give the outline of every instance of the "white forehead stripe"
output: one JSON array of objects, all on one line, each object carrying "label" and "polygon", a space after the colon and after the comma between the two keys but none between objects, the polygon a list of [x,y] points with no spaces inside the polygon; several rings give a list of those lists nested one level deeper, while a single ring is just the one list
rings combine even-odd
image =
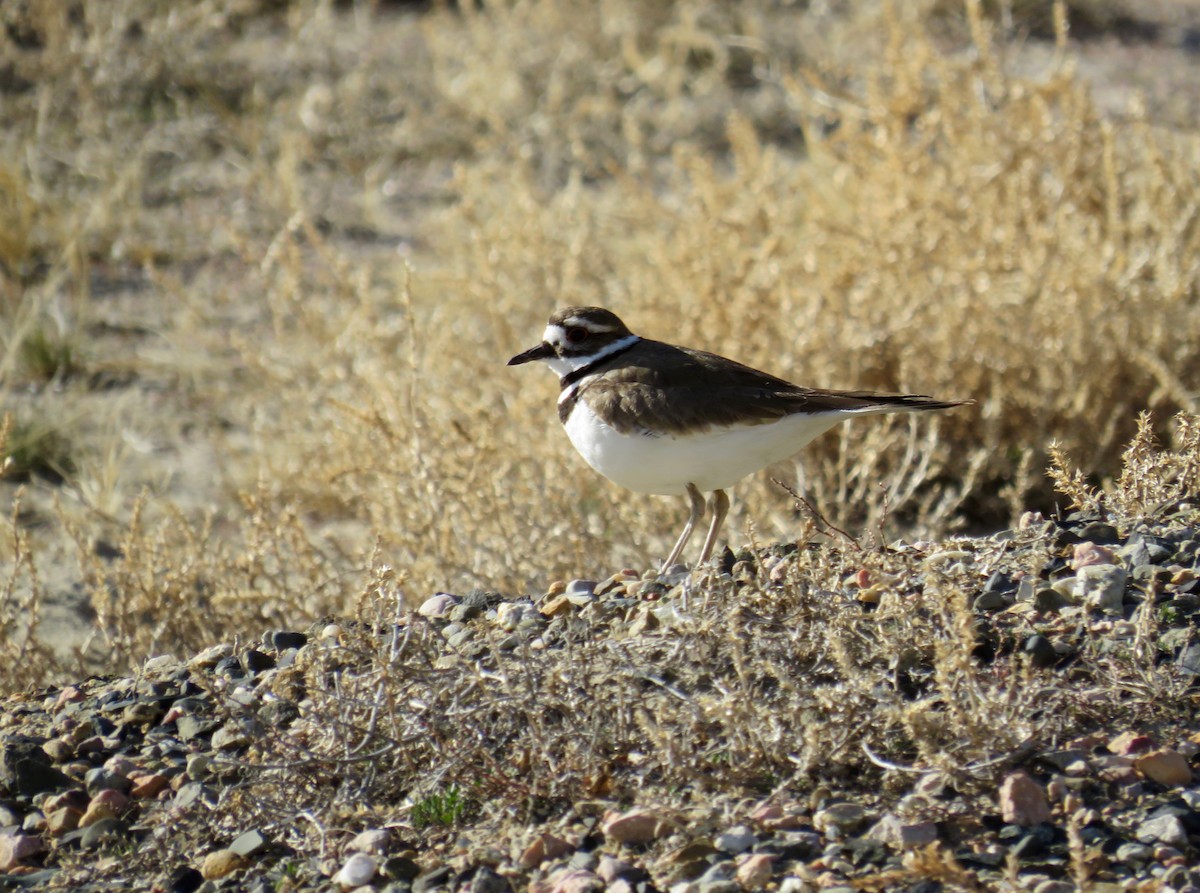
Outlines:
[{"label": "white forehead stripe", "polygon": [[617,327],[610,325],[599,324],[594,321],[579,317],[571,317],[563,321],[563,327],[579,327],[584,328],[593,333],[598,333],[615,331]]}]

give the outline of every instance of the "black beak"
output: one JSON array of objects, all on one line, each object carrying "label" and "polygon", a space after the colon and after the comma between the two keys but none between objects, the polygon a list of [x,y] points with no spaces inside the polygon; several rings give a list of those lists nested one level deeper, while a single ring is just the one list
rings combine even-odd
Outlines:
[{"label": "black beak", "polygon": [[508,361],[507,366],[518,365],[533,361],[543,360],[554,356],[554,349],[548,342],[542,342],[534,347],[519,354],[513,357]]}]

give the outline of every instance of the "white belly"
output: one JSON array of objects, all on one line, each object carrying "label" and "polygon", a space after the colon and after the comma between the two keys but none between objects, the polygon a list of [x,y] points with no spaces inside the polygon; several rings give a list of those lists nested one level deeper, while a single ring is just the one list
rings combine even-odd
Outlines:
[{"label": "white belly", "polygon": [[570,440],[589,465],[616,484],[637,492],[665,495],[683,494],[689,482],[703,492],[729,488],[743,477],[793,455],[815,438],[846,418],[847,413],[835,412],[816,415],[792,415],[768,424],[715,429],[689,436],[622,434],[602,423],[588,407],[585,400],[579,400],[565,425]]}]

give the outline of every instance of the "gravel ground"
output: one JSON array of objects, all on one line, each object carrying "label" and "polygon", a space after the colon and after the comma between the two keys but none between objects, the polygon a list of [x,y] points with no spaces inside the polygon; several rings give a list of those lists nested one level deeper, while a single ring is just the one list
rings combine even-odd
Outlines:
[{"label": "gravel ground", "polygon": [[[579,891],[706,893],[755,889],[786,891],[867,889],[1200,890],[1200,727],[1195,708],[1200,657],[1194,621],[1200,616],[1200,530],[1169,515],[1154,522],[1114,523],[1082,515],[1057,523],[1029,515],[1020,527],[991,537],[875,550],[908,573],[888,575],[864,559],[840,589],[818,593],[832,609],[870,624],[890,599],[950,581],[969,601],[977,636],[971,664],[1071,690],[1097,719],[1087,733],[1065,740],[1037,735],[998,755],[993,765],[954,766],[953,752],[937,768],[916,757],[907,766],[862,747],[879,774],[870,779],[819,765],[754,797],[734,787],[708,812],[677,808],[645,787],[643,797],[606,796],[612,787],[596,783],[593,797],[536,815],[463,807],[456,787],[419,800],[386,783],[385,762],[334,811],[315,812],[299,794],[316,766],[336,776],[355,760],[282,758],[277,742],[325,729],[337,737],[339,718],[321,705],[355,703],[348,679],[379,669],[363,638],[391,651],[394,673],[473,667],[495,677],[606,637],[629,648],[670,645],[694,614],[731,611],[712,594],[722,588],[738,600],[805,583],[802,557],[839,548],[776,546],[754,555],[726,553],[721,571],[699,588],[680,572],[659,580],[622,571],[603,581],[570,581],[533,596],[439,593],[387,624],[334,620],[300,631],[271,631],[246,642],[217,644],[190,658],[150,657],[138,673],[9,696],[0,705],[0,887],[79,890],[311,890],[369,888],[399,893],[449,890],[572,893]],[[1148,687],[1172,680],[1162,691],[1136,691],[1137,678],[1104,680],[1096,654],[1141,653]],[[890,685],[919,702],[925,668],[893,664]],[[700,697],[681,674],[658,682],[678,700]],[[1170,702],[1139,715],[1122,710],[1123,698]],[[416,698],[388,706],[394,720],[422,714]],[[340,679],[334,700],[316,697],[316,677]],[[423,648],[418,664],[395,663],[409,641]],[[269,776],[276,799],[249,804]],[[479,752],[502,751],[499,737]],[[633,756],[615,773],[636,771]],[[720,772],[706,781],[720,791]]]}]

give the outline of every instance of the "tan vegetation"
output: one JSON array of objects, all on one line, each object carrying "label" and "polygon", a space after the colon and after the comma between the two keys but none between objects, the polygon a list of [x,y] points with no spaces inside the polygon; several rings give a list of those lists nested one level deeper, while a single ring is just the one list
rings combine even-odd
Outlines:
[{"label": "tan vegetation", "polygon": [[[937,420],[870,420],[829,434],[776,476],[799,487],[838,526],[916,536],[1000,526],[1053,501],[1043,471],[1054,440],[1097,482],[1113,475],[1142,410],[1162,421],[1189,405],[1200,358],[1197,315],[1199,141],[1136,115],[1118,126],[1099,116],[1063,45],[1053,66],[1028,77],[1008,73],[1003,40],[973,2],[959,18],[911,4],[868,5],[853,15],[773,4],[491,3],[414,12],[401,7],[206,1],[177,8],[143,0],[73,4],[7,4],[3,10],[6,125],[0,137],[0,391],[17,445],[23,431],[46,432],[6,485],[5,624],[24,630],[81,586],[95,620],[86,622],[89,667],[128,667],[150,651],[185,651],[237,630],[349,611],[373,564],[394,568],[407,599],[480,585],[514,594],[561,576],[602,576],[621,565],[646,566],[669,545],[679,504],[623,493],[585,469],[555,426],[553,379],[512,375],[502,361],[536,335],[550,309],[566,303],[608,304],[646,334],[709,348],[805,383],[976,398],[978,406]],[[797,537],[800,528],[792,499],[763,476],[740,486],[728,531],[735,542]],[[9,687],[64,674],[77,657],[44,654],[37,663],[4,661]]]}]

